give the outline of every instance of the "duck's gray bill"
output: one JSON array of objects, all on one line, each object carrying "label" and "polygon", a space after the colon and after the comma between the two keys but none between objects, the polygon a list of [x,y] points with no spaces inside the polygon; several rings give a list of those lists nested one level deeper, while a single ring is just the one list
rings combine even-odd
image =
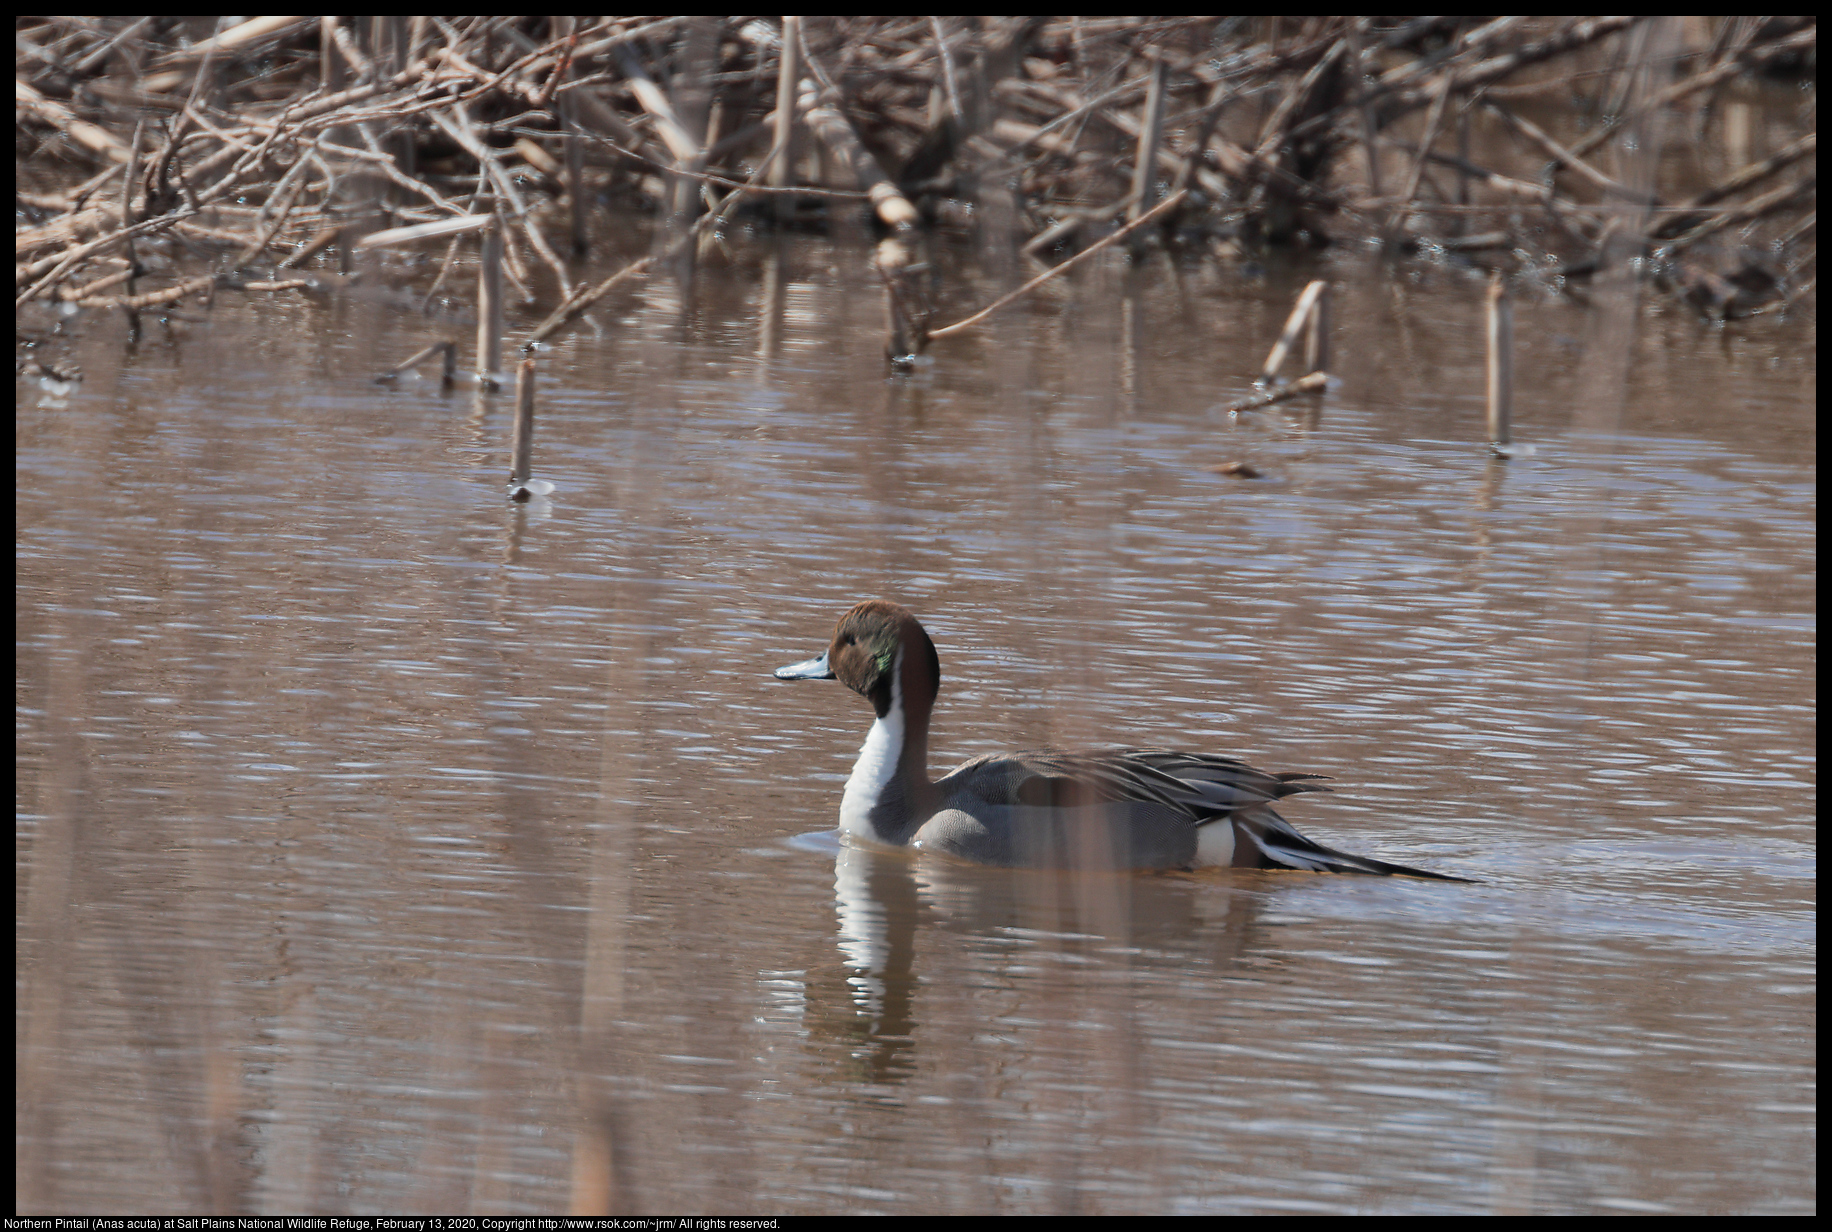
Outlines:
[{"label": "duck's gray bill", "polygon": [[833,673],[830,668],[827,654],[824,653],[818,657],[776,669],[774,675],[781,679],[833,679]]}]

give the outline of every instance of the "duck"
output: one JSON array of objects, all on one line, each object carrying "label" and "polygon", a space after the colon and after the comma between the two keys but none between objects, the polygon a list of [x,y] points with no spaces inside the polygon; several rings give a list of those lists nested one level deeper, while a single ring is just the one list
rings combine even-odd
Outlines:
[{"label": "duck", "polygon": [[870,702],[876,715],[842,793],[839,829],[851,839],[947,855],[978,864],[1040,868],[1185,869],[1217,867],[1394,876],[1465,882],[1462,878],[1335,850],[1303,836],[1273,809],[1273,802],[1298,794],[1330,790],[1316,774],[1268,773],[1229,755],[1130,748],[1086,752],[1043,750],[978,756],[931,782],[927,762],[931,714],[940,688],[939,656],[926,630],[909,608],[877,598],[857,603],[840,617],[824,654],[774,670],[781,680],[837,679]]}]

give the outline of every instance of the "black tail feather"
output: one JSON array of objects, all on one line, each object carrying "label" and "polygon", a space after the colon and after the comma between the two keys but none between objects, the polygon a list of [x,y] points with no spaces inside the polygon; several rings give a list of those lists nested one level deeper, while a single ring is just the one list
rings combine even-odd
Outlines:
[{"label": "black tail feather", "polygon": [[1268,807],[1235,813],[1236,836],[1235,866],[1240,867],[1280,868],[1307,871],[1387,876],[1400,876],[1474,884],[1471,879],[1396,864],[1332,849],[1302,835]]}]

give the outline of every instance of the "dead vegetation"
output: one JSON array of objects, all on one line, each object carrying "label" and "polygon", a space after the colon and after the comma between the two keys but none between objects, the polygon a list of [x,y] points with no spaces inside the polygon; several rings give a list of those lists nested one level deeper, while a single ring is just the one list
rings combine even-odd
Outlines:
[{"label": "dead vegetation", "polygon": [[[1273,247],[1362,241],[1425,258],[1470,261],[1566,287],[1604,267],[1634,263],[1714,317],[1776,311],[1810,292],[1815,278],[1815,18],[1050,18],[689,16],[656,18],[258,18],[234,24],[160,17],[16,19],[16,306],[46,298],[137,313],[232,286],[267,294],[294,294],[309,281],[284,271],[325,265],[376,231],[490,213],[500,220],[508,276],[523,299],[551,309],[543,337],[649,264],[579,287],[572,259],[601,237],[606,218],[641,211],[661,217],[665,257],[723,229],[824,226],[861,216],[888,235],[995,226],[1035,261],[1055,264],[1131,225],[1129,247],[1159,244],[1230,261]],[[894,317],[911,351],[939,333],[903,276],[910,257],[879,253]],[[467,239],[453,234],[437,286]]]}]

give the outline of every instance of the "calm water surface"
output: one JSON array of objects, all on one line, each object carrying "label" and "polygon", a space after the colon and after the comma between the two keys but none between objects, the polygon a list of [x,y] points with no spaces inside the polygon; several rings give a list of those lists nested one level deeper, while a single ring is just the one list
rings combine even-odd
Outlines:
[{"label": "calm water surface", "polygon": [[[1680,311],[1523,296],[1517,437],[1533,451],[1503,464],[1483,451],[1479,278],[1337,260],[1336,388],[1310,407],[1229,418],[1305,275],[1167,263],[1089,270],[890,379],[862,243],[742,241],[688,290],[659,279],[544,356],[536,467],[558,490],[527,507],[503,502],[508,396],[368,379],[449,326],[362,293],[317,302],[219,299],[208,320],[128,346],[116,322],[80,324],[74,391],[20,384],[16,428],[18,1209],[22,1212],[311,1213],[1809,1212],[1815,1208],[1816,344],[1810,321],[1708,329]],[[928,623],[944,664],[934,763],[1036,743],[1178,745],[1334,777],[1336,793],[1288,801],[1287,817],[1325,843],[1478,879],[1476,886],[1274,872],[1056,877],[841,848],[827,835],[870,708],[837,684],[775,682],[772,667],[816,653],[849,603],[876,595],[905,601]],[[1026,271],[943,256],[963,305],[986,299]]]}]

